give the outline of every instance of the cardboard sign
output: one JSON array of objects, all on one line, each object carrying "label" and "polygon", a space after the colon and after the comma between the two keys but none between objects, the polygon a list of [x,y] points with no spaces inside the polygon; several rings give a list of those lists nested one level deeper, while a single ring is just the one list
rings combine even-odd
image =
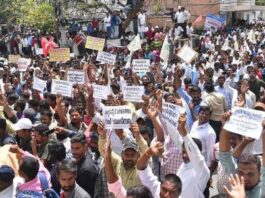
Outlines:
[{"label": "cardboard sign", "polygon": [[56,80],[54,79],[52,80],[51,93],[56,95],[57,94],[61,94],[62,96],[71,97],[72,95],[72,85],[74,85],[70,82],[61,80]]},{"label": "cardboard sign", "polygon": [[97,59],[95,60],[102,62],[103,62],[110,65],[114,65],[116,61],[116,55],[115,55],[105,52],[100,51],[99,53],[98,51]]},{"label": "cardboard sign", "polygon": [[232,114],[229,120],[225,123],[224,128],[228,131],[252,138],[259,139],[261,135],[262,131],[262,123],[265,117],[265,113],[264,112],[255,110],[237,107],[232,108]]},{"label": "cardboard sign", "polygon": [[9,55],[8,58],[9,63],[12,63],[17,64],[19,59],[22,57],[19,55]]},{"label": "cardboard sign", "polygon": [[122,91],[124,98],[125,101],[136,102],[143,102],[142,97],[144,94],[144,86],[124,86],[122,87],[123,93]]},{"label": "cardboard sign", "polygon": [[178,134],[176,134],[178,126],[178,121],[180,114],[185,113],[185,109],[177,105],[165,102],[163,102],[162,107],[162,114],[165,124],[164,122],[166,129],[167,127],[167,132],[170,134],[171,138],[177,137],[175,136]]},{"label": "cardboard sign", "polygon": [[140,37],[139,33],[138,35],[134,37],[132,41],[131,41],[127,47],[131,52],[136,51],[142,48],[141,47],[142,42],[140,38]]},{"label": "cardboard sign", "polygon": [[99,51],[102,51],[104,47],[105,43],[105,39],[95,37],[89,36],[87,36],[85,48]]},{"label": "cardboard sign", "polygon": [[36,48],[36,55],[43,55],[43,49],[41,48]]},{"label": "cardboard sign", "polygon": [[110,91],[109,86],[106,86],[93,84],[92,86],[93,88],[93,97],[96,98],[106,100],[108,96],[109,94],[110,96]]},{"label": "cardboard sign", "polygon": [[179,57],[185,62],[187,63],[191,63],[197,56],[197,52],[188,46],[186,45],[184,45],[179,51],[177,55]]},{"label": "cardboard sign", "polygon": [[33,89],[37,90],[41,92],[45,91],[43,90],[46,89],[46,85],[47,85],[46,81],[43,80],[38,78],[35,76],[34,75],[33,82]]},{"label": "cardboard sign", "polygon": [[21,72],[25,72],[26,71],[28,66],[30,65],[31,61],[31,59],[21,58],[20,57],[17,63],[18,65],[18,70]]},{"label": "cardboard sign", "polygon": [[145,75],[149,70],[150,63],[150,59],[133,59],[132,65],[133,67],[133,72],[138,74],[141,77]]},{"label": "cardboard sign", "polygon": [[163,43],[160,54],[161,60],[162,58],[164,62],[167,63],[168,63],[169,59],[170,51],[170,43],[168,41],[168,35],[166,35],[166,36]]},{"label": "cardboard sign", "polygon": [[67,73],[67,81],[74,83],[80,84],[84,84],[85,78],[84,71],[72,70],[68,70]]},{"label": "cardboard sign", "polygon": [[124,129],[129,128],[132,121],[132,111],[130,107],[128,106],[105,106],[105,107],[103,110],[103,114],[105,126],[106,129]]},{"label": "cardboard sign", "polygon": [[70,49],[68,48],[56,48],[54,49],[50,49],[49,54],[50,58],[50,62],[58,62],[56,61],[61,62],[59,61],[63,62],[70,61]]}]

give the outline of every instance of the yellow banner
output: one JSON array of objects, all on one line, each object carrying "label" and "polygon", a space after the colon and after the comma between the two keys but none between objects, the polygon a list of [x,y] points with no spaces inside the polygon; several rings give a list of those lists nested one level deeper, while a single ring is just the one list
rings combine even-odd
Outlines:
[{"label": "yellow banner", "polygon": [[22,57],[19,55],[9,55],[8,58],[9,63],[16,63],[14,64],[18,63],[18,60]]},{"label": "yellow banner", "polygon": [[50,49],[49,53],[50,61],[51,62],[55,62],[59,61],[57,62],[61,61],[63,62],[70,61],[70,49],[68,48],[57,48],[55,49]]},{"label": "yellow banner", "polygon": [[86,40],[86,43],[85,48],[99,51],[103,51],[104,46],[105,42],[105,39],[94,37],[88,36]]}]

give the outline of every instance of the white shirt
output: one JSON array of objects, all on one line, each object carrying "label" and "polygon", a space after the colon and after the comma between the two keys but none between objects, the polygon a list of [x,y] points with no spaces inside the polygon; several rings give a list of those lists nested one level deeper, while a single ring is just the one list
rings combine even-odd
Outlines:
[{"label": "white shirt", "polygon": [[185,10],[185,11],[178,12],[180,11],[176,12],[175,17],[175,18],[177,21],[177,23],[182,23],[186,22],[189,18],[190,16],[189,12]]},{"label": "white shirt", "polygon": [[138,25],[141,26],[145,26],[146,24],[146,17],[144,13],[140,13],[138,16],[138,23],[139,21]]},{"label": "white shirt", "polygon": [[111,20],[111,16],[107,16],[104,18],[104,23],[106,28],[107,27],[111,26],[111,22],[110,24]]},{"label": "white shirt", "polygon": [[214,147],[216,139],[216,135],[215,132],[208,122],[204,124],[200,125],[198,125],[198,121],[195,121],[193,125],[192,126],[190,133],[191,136],[197,138],[201,141],[202,145],[202,155],[203,155],[208,167],[210,167],[211,163],[213,159],[213,155]]}]

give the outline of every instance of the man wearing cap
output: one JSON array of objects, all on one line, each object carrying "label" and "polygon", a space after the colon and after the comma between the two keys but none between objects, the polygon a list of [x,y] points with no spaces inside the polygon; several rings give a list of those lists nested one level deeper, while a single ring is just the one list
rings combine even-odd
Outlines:
[{"label": "man wearing cap", "polygon": [[31,141],[31,137],[32,123],[29,119],[25,118],[21,118],[16,124],[15,123],[13,127],[17,134],[18,142],[19,147],[25,151],[32,153]]}]

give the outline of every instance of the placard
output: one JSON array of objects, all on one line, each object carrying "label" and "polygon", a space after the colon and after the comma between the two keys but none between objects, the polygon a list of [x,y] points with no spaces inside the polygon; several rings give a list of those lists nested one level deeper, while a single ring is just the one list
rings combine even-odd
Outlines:
[{"label": "placard", "polygon": [[9,55],[8,58],[9,63],[12,63],[17,64],[19,59],[22,57],[19,55]]},{"label": "placard", "polygon": [[167,132],[170,134],[171,138],[177,137],[176,136],[178,125],[178,121],[180,114],[181,114],[185,113],[185,109],[177,105],[171,103],[165,102],[163,102],[162,105],[162,114],[164,122],[163,124],[164,124],[167,129]]},{"label": "placard", "polygon": [[128,106],[105,106],[105,108],[103,110],[103,114],[105,126],[106,129],[123,129],[130,128],[130,125],[132,121],[132,111],[130,107]]},{"label": "placard", "polygon": [[36,55],[43,55],[43,49],[41,48],[37,48],[35,49],[36,51]]},{"label": "placard", "polygon": [[37,76],[34,76],[33,81],[33,89],[37,90],[41,92],[45,91],[43,90],[46,89],[47,82],[41,79],[36,77]]},{"label": "placard", "polygon": [[89,36],[87,36],[86,41],[86,43],[85,48],[99,51],[102,51],[104,47],[105,43],[105,39],[95,37]]},{"label": "placard", "polygon": [[61,62],[59,61],[63,62],[70,61],[70,49],[68,48],[53,48],[55,49],[50,49],[49,53],[50,59],[49,58],[50,62],[58,62],[56,61]]},{"label": "placard", "polygon": [[110,65],[114,65],[116,61],[116,55],[115,55],[105,52],[100,51],[99,53],[98,51],[97,59],[95,60],[102,62],[103,62]]},{"label": "placard", "polygon": [[129,51],[133,52],[138,50],[142,48],[141,47],[142,42],[140,38],[140,36],[138,33],[129,44],[127,47],[129,50]]},{"label": "placard", "polygon": [[17,63],[18,65],[18,70],[21,72],[25,72],[26,71],[28,66],[30,65],[31,61],[31,59],[21,58],[20,57]]},{"label": "placard", "polygon": [[80,84],[84,84],[85,78],[84,71],[74,70],[68,70],[67,73],[67,81],[74,83]]},{"label": "placard", "polygon": [[262,123],[265,117],[265,112],[249,109],[237,107],[232,108],[232,114],[229,120],[225,123],[224,128],[226,130],[235,133],[245,136],[257,139],[259,139],[261,135],[262,131]]},{"label": "placard", "polygon": [[149,70],[150,63],[150,59],[133,59],[132,65],[133,67],[133,72],[138,74],[141,77],[145,75]]},{"label": "placard", "polygon": [[125,101],[136,102],[143,102],[142,97],[144,94],[144,86],[123,86],[122,89],[123,96]]},{"label": "placard", "polygon": [[92,85],[93,89],[93,97],[95,98],[107,100],[108,95],[110,95],[110,91],[109,86],[107,86],[94,84]]},{"label": "placard", "polygon": [[197,56],[197,52],[188,46],[186,45],[184,45],[179,51],[177,55],[180,58],[185,62],[187,63],[191,63]]},{"label": "placard", "polygon": [[62,96],[71,97],[72,95],[72,85],[74,85],[70,82],[61,80],[56,80],[54,79],[52,80],[51,93],[56,95],[57,94],[61,94]]},{"label": "placard", "polygon": [[170,44],[168,40],[168,35],[166,35],[166,36],[163,43],[160,54],[160,58],[164,60],[163,61],[167,64],[169,60],[170,50]]}]

